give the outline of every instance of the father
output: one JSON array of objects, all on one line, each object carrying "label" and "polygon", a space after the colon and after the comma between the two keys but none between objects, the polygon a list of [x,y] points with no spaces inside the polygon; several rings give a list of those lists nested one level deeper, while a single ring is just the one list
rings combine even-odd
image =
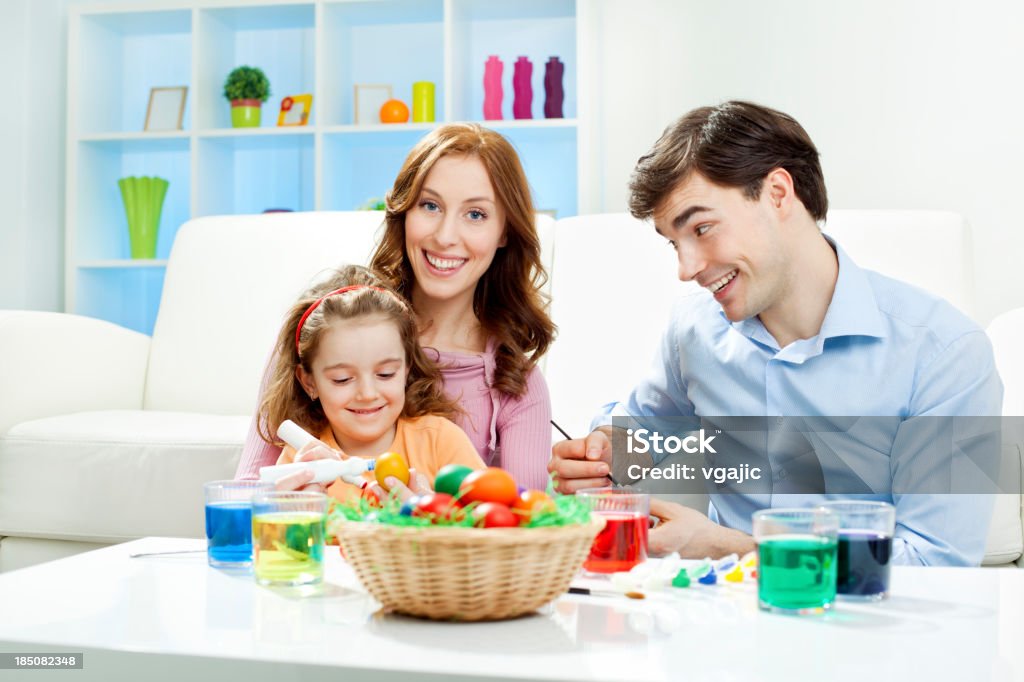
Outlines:
[{"label": "father", "polygon": [[[985,333],[948,303],[906,284],[858,267],[819,227],[827,212],[827,197],[818,152],[805,130],[790,116],[758,105],[736,101],[694,110],[669,127],[637,165],[630,182],[630,209],[635,218],[650,219],[677,252],[679,279],[698,282],[708,292],[680,299],[662,341],[655,367],[623,403],[609,405],[588,438],[557,443],[549,467],[562,493],[605,484],[612,462],[613,415],[637,418],[738,415],[760,417],[852,415],[886,418],[859,428],[842,429],[830,446],[845,467],[870,483],[868,498],[891,501],[897,508],[897,526],[893,546],[894,563],[930,565],[977,565],[982,557],[992,509],[989,495],[945,494],[914,488],[915,466],[920,473],[929,450],[936,417],[1000,415],[1002,388]],[[826,498],[824,486],[813,495],[780,493],[778,486],[765,494],[713,494],[709,516],[660,499],[652,502],[652,512],[664,522],[650,534],[652,551],[679,551],[685,556],[715,556],[752,550],[751,512],[761,507],[808,506]]]}]

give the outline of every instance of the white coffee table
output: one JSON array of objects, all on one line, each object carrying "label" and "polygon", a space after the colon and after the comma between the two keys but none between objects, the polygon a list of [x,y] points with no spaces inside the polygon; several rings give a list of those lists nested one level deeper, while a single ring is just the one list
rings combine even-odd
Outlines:
[{"label": "white coffee table", "polygon": [[128,553],[205,547],[202,540],[147,538],[0,575],[0,652],[85,652],[83,671],[0,671],[0,679],[122,679],[196,681],[217,677],[247,680],[333,680],[514,679],[559,680],[701,680],[726,681],[827,679],[837,681],[1024,680],[1024,571],[1013,569],[894,569],[892,599],[877,605],[840,604],[834,612],[814,619],[765,614],[756,609],[754,584],[691,588],[671,597],[636,600],[567,595],[530,617],[498,623],[437,623],[382,613],[333,549],[328,552],[326,587],[319,594],[301,596],[297,590],[275,590],[256,586],[249,575],[232,575],[208,568],[204,554],[128,559]]}]

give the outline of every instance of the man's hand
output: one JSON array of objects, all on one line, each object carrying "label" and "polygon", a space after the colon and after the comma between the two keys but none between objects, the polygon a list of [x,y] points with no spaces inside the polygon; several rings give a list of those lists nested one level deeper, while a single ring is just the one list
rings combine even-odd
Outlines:
[{"label": "man's hand", "polygon": [[650,501],[650,514],[660,519],[660,524],[649,532],[648,551],[651,556],[660,556],[676,552],[683,558],[698,558],[709,557],[717,559],[732,553],[743,555],[756,549],[753,538],[739,531],[719,526],[699,511],[651,496]]},{"label": "man's hand", "polygon": [[553,476],[556,491],[563,494],[573,494],[580,489],[603,487],[612,484],[607,476],[611,470],[612,454],[611,442],[606,434],[601,430],[596,430],[584,439],[576,439],[558,442],[552,447],[552,457],[548,464],[548,470]]},{"label": "man's hand", "polygon": [[663,556],[677,551],[684,557],[686,547],[691,541],[698,527],[703,523],[710,523],[709,519],[701,513],[673,502],[668,502],[653,496],[650,499],[650,514],[661,521],[656,527],[650,530],[648,541],[648,551],[651,556]]}]

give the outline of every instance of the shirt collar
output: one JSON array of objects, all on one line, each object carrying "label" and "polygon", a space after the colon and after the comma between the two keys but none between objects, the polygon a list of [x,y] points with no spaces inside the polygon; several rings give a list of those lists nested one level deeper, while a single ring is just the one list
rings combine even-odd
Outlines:
[{"label": "shirt collar", "polygon": [[839,271],[836,286],[819,335],[823,339],[845,336],[863,336],[881,338],[886,336],[885,325],[873,289],[865,271],[855,264],[842,248],[830,237],[825,234],[825,238],[837,253]]},{"label": "shirt collar", "polygon": [[[857,266],[841,247],[829,235],[823,235],[838,256],[838,275],[833,295],[818,335],[812,339],[800,340],[794,343],[800,346],[811,344],[819,353],[826,339],[846,336],[861,336],[881,338],[886,337],[885,326],[872,287],[864,270]],[[757,316],[730,323],[735,330],[754,341],[779,351],[777,343]],[[723,310],[720,314],[725,317]]]}]

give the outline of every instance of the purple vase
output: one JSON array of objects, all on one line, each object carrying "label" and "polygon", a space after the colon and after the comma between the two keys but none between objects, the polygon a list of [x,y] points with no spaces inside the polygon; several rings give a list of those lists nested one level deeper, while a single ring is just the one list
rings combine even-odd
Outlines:
[{"label": "purple vase", "polygon": [[526,56],[520,56],[515,63],[513,81],[514,100],[513,105],[513,115],[515,119],[532,119],[532,64]]},{"label": "purple vase", "polygon": [[563,110],[564,92],[563,85],[564,65],[558,57],[552,56],[546,64],[544,81],[545,91],[545,97],[544,112],[545,118],[563,118]]},{"label": "purple vase", "polygon": [[502,120],[502,100],[503,96],[502,81],[503,64],[498,57],[491,55],[485,64],[484,83],[484,95],[483,114],[485,120]]}]

